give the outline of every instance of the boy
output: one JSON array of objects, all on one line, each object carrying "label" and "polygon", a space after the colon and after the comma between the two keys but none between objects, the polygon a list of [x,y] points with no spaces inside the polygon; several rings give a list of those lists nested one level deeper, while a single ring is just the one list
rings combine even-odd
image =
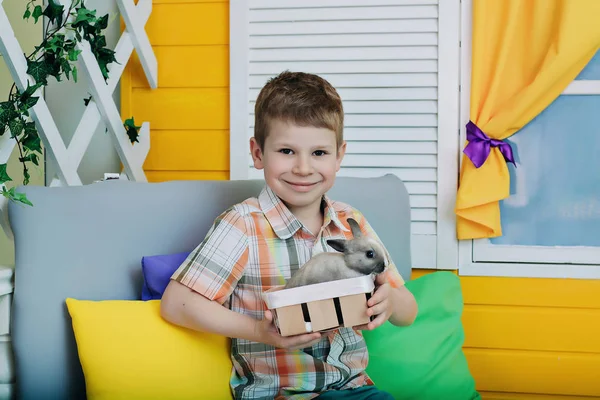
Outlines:
[{"label": "boy", "polygon": [[351,238],[351,233],[347,219],[352,216],[359,224],[363,234],[377,236],[361,213],[348,205],[330,200],[325,194],[332,186],[346,149],[343,137],[343,112],[341,98],[328,82],[315,75],[285,72],[267,82],[256,100],[254,137],[249,142],[255,168],[264,170],[265,186],[260,194],[228,209],[218,217],[204,240],[174,274],[163,296],[161,310],[163,317],[172,323],[192,329],[216,333],[232,338],[231,357],[233,364],[231,386],[235,399],[313,398],[392,399],[391,395],[377,389],[364,371],[368,361],[368,352],[360,330],[376,328],[389,319],[394,325],[411,325],[417,315],[416,300],[407,289],[391,260],[386,273],[378,275],[375,292],[368,303],[368,314],[377,316],[373,321],[356,329],[344,328],[324,334],[314,333],[282,338],[274,327],[272,315],[264,305],[260,294],[274,286],[281,285],[317,251],[333,251],[325,242],[331,238]]}]

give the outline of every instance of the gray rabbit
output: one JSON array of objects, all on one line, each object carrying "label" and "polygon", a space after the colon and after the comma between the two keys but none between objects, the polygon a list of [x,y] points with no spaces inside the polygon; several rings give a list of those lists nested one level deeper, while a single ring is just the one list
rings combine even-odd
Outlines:
[{"label": "gray rabbit", "polygon": [[351,240],[335,239],[326,240],[328,244],[339,253],[325,252],[315,255],[296,272],[285,285],[285,289],[336,280],[358,277],[371,274],[378,274],[384,271],[385,265],[384,249],[376,240],[363,235],[357,222],[349,217],[348,221],[353,235]]}]

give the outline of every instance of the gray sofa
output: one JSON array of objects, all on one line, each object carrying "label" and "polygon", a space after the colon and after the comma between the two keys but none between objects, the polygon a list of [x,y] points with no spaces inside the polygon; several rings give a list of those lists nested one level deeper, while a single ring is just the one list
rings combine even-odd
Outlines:
[{"label": "gray sofa", "polygon": [[[263,181],[176,181],[160,183],[137,183],[122,181],[107,181],[86,186],[72,187],[22,187],[35,207],[25,207],[10,203],[9,218],[15,238],[16,264],[10,332],[13,346],[16,399],[85,399],[85,383],[78,356],[70,319],[64,300],[68,297],[93,300],[110,299],[140,299],[142,281],[140,260],[144,256],[190,251],[201,241],[215,217],[229,205],[259,193]],[[352,204],[364,213],[389,249],[403,277],[408,281],[411,272],[409,196],[402,182],[392,174],[377,178],[338,178],[334,187],[329,193],[331,197]]]}]

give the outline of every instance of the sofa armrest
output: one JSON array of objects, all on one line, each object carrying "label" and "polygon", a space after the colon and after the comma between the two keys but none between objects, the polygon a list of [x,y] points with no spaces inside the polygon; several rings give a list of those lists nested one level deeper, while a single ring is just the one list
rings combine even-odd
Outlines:
[{"label": "sofa armrest", "polygon": [[14,361],[11,342],[10,331],[10,313],[11,309],[14,285],[13,281],[14,273],[14,267],[0,265],[0,399],[12,399],[14,396],[14,383],[15,379],[14,372]]}]

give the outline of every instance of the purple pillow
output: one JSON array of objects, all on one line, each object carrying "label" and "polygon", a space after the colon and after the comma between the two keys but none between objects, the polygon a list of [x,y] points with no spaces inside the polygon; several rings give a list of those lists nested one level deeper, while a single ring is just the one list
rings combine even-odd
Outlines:
[{"label": "purple pillow", "polygon": [[170,254],[166,255],[146,256],[142,257],[142,271],[143,275],[142,300],[157,300],[161,298],[169,282],[172,275],[176,270],[185,260],[190,253],[185,251],[184,253]]}]

